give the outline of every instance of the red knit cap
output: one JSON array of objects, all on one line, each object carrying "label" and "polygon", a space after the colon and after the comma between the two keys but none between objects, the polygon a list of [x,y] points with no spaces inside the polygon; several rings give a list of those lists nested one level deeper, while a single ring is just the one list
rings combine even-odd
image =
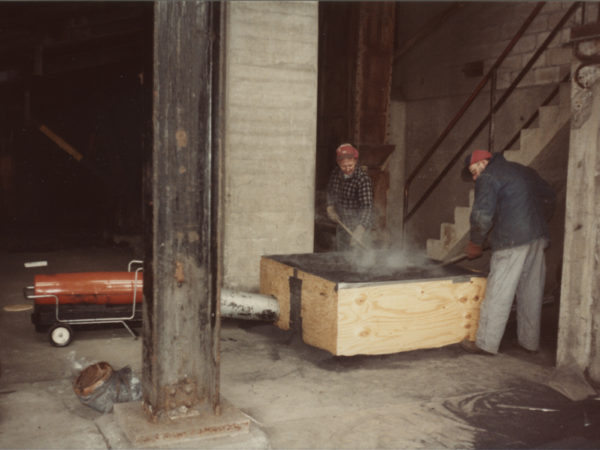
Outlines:
[{"label": "red knit cap", "polygon": [[347,158],[351,158],[358,159],[359,153],[357,149],[349,143],[346,143],[339,146],[336,150],[336,157],[337,161]]},{"label": "red knit cap", "polygon": [[475,150],[472,154],[471,156],[469,165],[475,164],[476,163],[482,160],[489,159],[493,156],[492,155],[489,151],[485,150]]}]

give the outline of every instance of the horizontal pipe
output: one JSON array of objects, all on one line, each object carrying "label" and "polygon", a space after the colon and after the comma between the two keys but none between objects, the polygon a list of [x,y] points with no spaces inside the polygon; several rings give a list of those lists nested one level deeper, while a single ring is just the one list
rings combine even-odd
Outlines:
[{"label": "horizontal pipe", "polygon": [[221,298],[220,302],[221,308],[221,316],[227,318],[251,320],[261,320],[273,322],[277,320],[279,315],[279,305],[276,299],[270,296],[259,294],[229,290],[230,289],[221,289]]},{"label": "horizontal pipe", "polygon": [[[38,275],[34,276],[34,285],[24,289],[25,298],[32,299],[36,305],[56,305],[57,312],[61,305],[70,304],[132,304],[142,302],[143,274],[140,267],[136,272],[91,272]],[[260,294],[221,289],[221,297],[220,301],[222,317],[251,320],[277,321],[279,314],[279,304],[274,297]]]}]

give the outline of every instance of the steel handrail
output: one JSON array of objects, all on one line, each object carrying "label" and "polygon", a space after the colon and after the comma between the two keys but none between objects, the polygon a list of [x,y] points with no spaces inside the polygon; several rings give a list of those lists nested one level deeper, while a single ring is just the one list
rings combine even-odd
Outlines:
[{"label": "steel handrail", "polygon": [[546,48],[551,41],[577,8],[581,6],[581,2],[574,2],[540,46],[502,96],[448,163],[416,203],[410,211],[408,211],[408,195],[410,185],[418,173],[436,150],[447,135],[462,116],[482,89],[509,51],[513,48],[531,22],[546,2],[542,2],[537,5],[503,52],[452,120],[407,179],[404,190],[403,219],[404,225],[434,190],[467,148],[487,124],[494,113],[501,107]]}]

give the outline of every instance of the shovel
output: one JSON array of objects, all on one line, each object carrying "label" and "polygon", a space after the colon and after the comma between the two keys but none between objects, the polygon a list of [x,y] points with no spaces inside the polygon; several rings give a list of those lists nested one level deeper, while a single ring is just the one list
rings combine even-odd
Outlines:
[{"label": "shovel", "polygon": [[364,249],[367,249],[367,246],[350,230],[339,218],[337,221],[342,228]]},{"label": "shovel", "polygon": [[441,262],[438,264],[442,267],[459,262],[467,258],[469,256],[465,253],[461,253],[461,254],[447,260]]},{"label": "shovel", "polygon": [[[465,259],[469,257],[468,256],[466,252],[463,252],[458,255],[449,259],[442,261],[438,264],[442,267],[452,264],[456,263]],[[482,248],[482,253],[486,251],[490,248],[487,244]]]}]

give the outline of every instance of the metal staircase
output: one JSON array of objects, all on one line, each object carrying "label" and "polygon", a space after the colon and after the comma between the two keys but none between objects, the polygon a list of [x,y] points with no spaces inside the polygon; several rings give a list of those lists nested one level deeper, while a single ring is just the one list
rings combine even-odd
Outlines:
[{"label": "metal staircase", "polygon": [[[451,168],[464,158],[479,134],[487,127],[489,128],[489,149],[495,149],[494,140],[494,120],[497,112],[511,95],[525,76],[578,9],[583,6],[583,2],[574,2],[563,15],[498,100],[495,100],[497,70],[544,6],[546,2],[538,2],[513,38],[433,144],[423,155],[420,161],[407,177],[404,184],[403,219],[404,231],[408,222],[450,172]],[[507,160],[529,165],[543,151],[552,147],[551,143],[555,137],[563,136],[560,131],[567,128],[570,117],[571,84],[567,74],[530,117],[501,150]],[[489,82],[490,110],[463,143],[420,196],[415,199],[410,198],[412,184],[431,158],[439,149],[444,140],[470,107]],[[449,260],[462,253],[468,240],[468,233],[470,228],[469,219],[475,192],[471,190],[469,196],[469,206],[457,206],[454,211],[454,223],[441,223],[440,239],[428,239],[426,245],[427,255],[436,260]]]},{"label": "metal staircase", "polygon": [[[559,86],[558,104],[541,106],[538,111],[537,125],[521,130],[518,142],[520,148],[507,150],[503,153],[506,159],[526,165],[530,165],[535,158],[546,149],[548,145],[570,120],[571,114],[570,96],[571,92],[571,84],[564,82]],[[454,211],[454,223],[441,223],[440,239],[427,239],[427,255],[434,260],[444,260],[454,257],[462,252],[467,242],[470,227],[469,219],[474,198],[474,192],[472,188],[469,193],[469,206],[457,206]]]}]

